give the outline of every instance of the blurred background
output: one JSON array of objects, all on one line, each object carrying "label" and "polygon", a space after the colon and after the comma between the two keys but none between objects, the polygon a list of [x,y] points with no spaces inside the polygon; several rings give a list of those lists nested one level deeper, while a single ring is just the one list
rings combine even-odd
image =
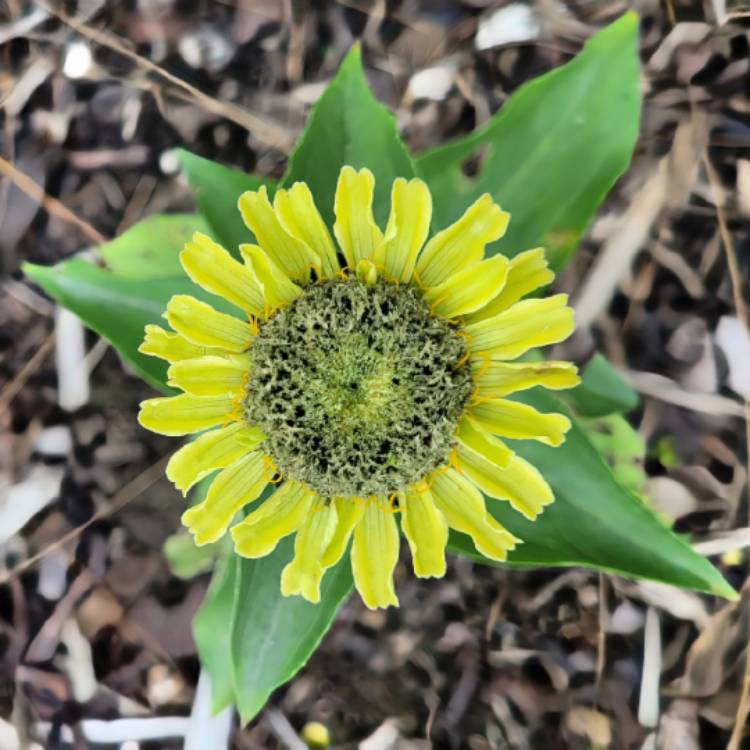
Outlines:
[{"label": "blurred background", "polygon": [[183,503],[157,465],[174,443],[138,428],[134,408],[151,390],[124,367],[110,346],[53,303],[18,270],[23,261],[51,264],[81,253],[95,257],[96,247],[151,214],[193,209],[175,150],[180,146],[231,166],[278,178],[307,114],[354,40],[362,39],[368,78],[377,96],[393,110],[410,149],[418,152],[482,125],[520,84],[568,60],[592,33],[631,7],[641,12],[644,108],[641,134],[632,166],[616,187],[556,288],[571,293],[581,329],[561,353],[583,364],[597,350],[607,354],[644,398],[629,418],[601,425],[601,446],[621,478],[716,562],[739,590],[747,577],[748,522],[745,399],[750,397],[750,343],[746,306],[750,260],[750,13],[726,0],[606,0],[507,2],[488,0],[90,0],[63,2],[0,1],[0,730],[0,748],[302,748],[306,723],[325,723],[335,747],[371,750],[441,748],[711,748],[738,747],[748,708],[743,690],[749,621],[748,599],[732,604],[650,583],[634,583],[581,570],[533,571],[491,569],[453,558],[444,581],[417,581],[400,567],[396,574],[402,608],[370,613],[354,596],[310,662],[250,726],[238,729],[230,714],[210,722],[189,624],[208,585],[205,561],[185,560],[176,534]]}]

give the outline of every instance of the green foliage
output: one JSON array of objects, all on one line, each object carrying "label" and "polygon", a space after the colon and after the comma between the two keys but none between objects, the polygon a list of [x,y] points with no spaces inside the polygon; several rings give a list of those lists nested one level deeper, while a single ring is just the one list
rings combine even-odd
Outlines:
[{"label": "green foliage", "polygon": [[[167,365],[163,360],[141,354],[137,350],[143,339],[144,327],[148,324],[166,325],[162,317],[169,299],[176,294],[189,294],[212,303],[215,307],[230,312],[235,309],[228,303],[207,293],[192,283],[183,272],[178,276],[143,278],[121,276],[82,260],[74,259],[49,267],[26,263],[23,267],[24,272],[53,298],[79,316],[87,326],[107,339],[143,379],[155,388],[167,392],[174,392],[165,385]],[[152,261],[152,267],[166,268],[168,260]],[[171,256],[174,250],[165,245],[165,254]]]},{"label": "green foliage", "polygon": [[[424,153],[417,160],[417,171],[429,184],[434,196],[434,229],[442,228],[457,218],[467,205],[487,191],[512,215],[508,232],[494,248],[510,256],[539,245],[546,247],[553,267],[558,269],[568,260],[606,193],[629,164],[638,131],[640,105],[637,42],[638,17],[629,12],[589,40],[581,53],[568,63],[520,87],[489,122],[466,137]],[[464,172],[464,166],[479,157],[479,172],[469,178]]]},{"label": "green foliage", "polygon": [[282,569],[293,555],[293,539],[289,537],[281,542],[274,553],[258,560],[237,559],[236,566],[235,594],[231,620],[231,658],[234,694],[243,721],[249,721],[260,711],[273,690],[293,677],[307,661],[329,628],[339,608],[351,592],[353,583],[347,554],[333,569],[327,571],[321,587],[321,600],[319,604],[311,604],[301,597],[282,597],[279,588]]},{"label": "green foliage", "polygon": [[389,214],[391,184],[396,177],[411,178],[414,174],[414,168],[408,152],[399,136],[393,115],[374,98],[367,84],[362,66],[360,47],[356,44],[342,63],[338,73],[313,109],[302,137],[290,158],[287,172],[280,186],[287,187],[299,180],[306,181],[314,196],[317,207],[328,225],[332,227],[334,220],[333,209],[336,183],[341,166],[348,164],[356,168],[366,167],[373,172],[376,182],[373,210],[376,220],[384,226]]},{"label": "green foliage", "polygon": [[656,442],[652,449],[651,454],[667,469],[672,469],[676,467],[680,464],[680,459],[671,436],[665,435]]},{"label": "green foliage", "polygon": [[643,467],[646,449],[645,441],[622,414],[614,413],[589,419],[579,419],[579,423],[586,433],[590,441],[611,469],[615,479],[621,486],[639,496],[645,489],[647,478]]},{"label": "green foliage", "polygon": [[[517,91],[487,126],[466,138],[422,156],[417,166],[435,193],[435,227],[442,227],[483,191],[489,192],[513,212],[510,233],[501,246],[509,254],[543,242],[550,246],[558,266],[568,257],[608,188],[627,165],[637,129],[639,108],[635,16],[628,15],[592,39],[578,58]],[[576,424],[562,449],[518,442],[519,452],[537,465],[552,484],[558,500],[533,524],[498,501],[487,501],[494,514],[525,541],[511,557],[511,565],[581,565],[631,576],[640,576],[732,597],[734,593],[713,567],[665,528],[643,503],[618,482],[580,426]],[[193,226],[183,216],[148,220],[102,250],[111,271],[77,260],[49,268],[27,265],[25,270],[49,295],[78,314],[88,326],[107,338],[144,379],[164,390],[165,364],[137,353],[145,323],[158,323],[171,295],[185,292],[206,298],[175,265],[178,236],[207,226],[232,251],[251,238],[236,209],[237,197],[245,190],[273,184],[183,152],[182,159],[202,217]],[[256,715],[272,691],[298,671],[319,643],[352,587],[348,558],[326,574],[320,605],[280,596],[280,573],[291,555],[292,539],[287,539],[270,555],[258,561],[242,560],[231,554],[217,568],[204,605],[195,621],[195,636],[202,662],[213,678],[215,708],[236,702],[245,721]],[[341,165],[368,166],[375,174],[377,182],[375,214],[381,224],[386,220],[391,182],[397,176],[411,177],[415,171],[390,113],[375,100],[365,81],[359,48],[354,48],[315,108],[281,185],[305,180],[330,227],[336,181]],[[580,414],[598,415],[633,408],[633,395],[602,358],[592,361],[572,402]],[[486,149],[484,164],[475,178],[465,178],[461,164],[479,149]],[[171,554],[186,569],[197,570],[203,565],[181,547]],[[552,397],[531,393],[528,400],[544,410],[561,408]],[[454,534],[451,550],[478,557],[467,540]]]},{"label": "green foliage", "polygon": [[179,260],[179,252],[196,231],[211,235],[211,227],[203,216],[196,214],[168,214],[151,216],[139,222],[118,237],[100,247],[99,251],[113,273],[123,278],[134,279],[150,279],[184,275]]},{"label": "green foliage", "polygon": [[244,224],[237,208],[238,197],[245,191],[256,190],[262,185],[266,186],[270,196],[275,190],[275,183],[268,179],[229,168],[182,149],[180,153],[180,159],[200,212],[213,230],[213,236],[231,252],[237,255],[239,244],[253,241],[252,233]]},{"label": "green foliage", "polygon": [[236,594],[236,584],[239,578],[238,571],[241,561],[236,555],[230,554],[217,566],[203,604],[193,623],[193,631],[202,666],[207,670],[211,678],[213,692],[212,699],[213,710],[217,712],[234,702],[235,697],[231,655],[232,631],[230,627]]},{"label": "green foliage", "polygon": [[87,326],[106,338],[143,379],[155,388],[166,390],[166,362],[140,354],[137,350],[142,341],[145,324],[160,322],[167,302],[172,294],[189,293],[195,287],[184,275],[172,278],[142,279],[137,280],[118,276],[83,260],[70,260],[52,267],[24,264],[23,271],[53,298],[79,316]]},{"label": "green foliage", "polygon": [[[651,579],[735,599],[736,594],[714,567],[668,529],[648,507],[628,489],[620,485],[588,438],[585,430],[575,421],[562,446],[553,448],[528,441],[514,443],[514,449],[538,468],[553,488],[556,499],[535,522],[529,522],[503,502],[488,499],[488,509],[501,523],[524,541],[509,556],[509,564],[521,566],[568,566],[579,565],[627,576]],[[561,402],[545,392],[533,392],[522,399],[543,411],[566,411]],[[482,560],[469,539],[455,533],[451,538],[450,548],[454,551]]]},{"label": "green foliage", "polygon": [[202,573],[209,572],[216,562],[222,547],[226,547],[226,538],[216,543],[199,547],[195,543],[192,536],[187,533],[176,533],[167,538],[164,545],[164,554],[168,562],[171,573],[178,578],[189,580]]},{"label": "green foliage", "polygon": [[579,415],[586,417],[599,417],[618,412],[625,413],[638,407],[639,399],[637,393],[630,387],[607,359],[597,352],[582,370],[580,385],[564,394],[565,399]]},{"label": "green foliage", "polygon": [[[230,703],[236,704],[244,720],[250,721],[263,706],[274,689],[288,681],[307,661],[329,628],[338,610],[352,590],[353,582],[346,554],[325,577],[321,587],[321,604],[314,605],[299,597],[282,597],[278,589],[282,571],[293,555],[293,538],[289,537],[281,542],[273,554],[258,560],[243,559],[235,555],[226,544],[209,545],[209,554],[215,555],[223,546],[225,554],[217,567],[204,602],[194,622],[194,634],[202,664],[208,669],[214,686],[213,707],[216,712]],[[206,549],[193,546],[193,551],[182,549],[179,554],[183,561]],[[202,499],[206,486],[203,482],[196,490],[194,501]],[[259,503],[272,494],[273,490],[267,490]]]}]

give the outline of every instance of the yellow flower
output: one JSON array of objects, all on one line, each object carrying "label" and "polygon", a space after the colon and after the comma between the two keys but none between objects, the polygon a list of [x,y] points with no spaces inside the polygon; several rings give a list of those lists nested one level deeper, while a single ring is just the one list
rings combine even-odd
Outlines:
[{"label": "yellow flower", "polygon": [[[272,205],[265,188],[241,195],[238,208],[258,243],[240,246],[241,262],[205,235],[196,234],[179,256],[186,272],[197,285],[229,302],[230,315],[188,295],[173,296],[164,315],[172,331],[149,325],[140,351],[169,361],[168,382],[183,394],[143,401],[139,418],[143,427],[167,435],[203,434],[174,453],[166,475],[184,494],[201,479],[218,470],[203,501],[185,512],[182,519],[200,545],[216,541],[230,528],[238,555],[254,559],[271,553],[283,537],[296,533],[294,557],[282,572],[281,592],[319,602],[322,576],[350,549],[355,585],[369,608],[398,604],[392,579],[399,552],[398,512],[418,577],[443,577],[449,527],[470,536],[482,555],[501,561],[519,541],[488,513],[484,499],[505,500],[526,517],[533,520],[554,497],[538,469],[517,455],[500,438],[537,440],[552,446],[560,445],[570,425],[565,415],[543,413],[505,396],[537,385],[557,390],[578,384],[577,368],[566,362],[507,362],[534,348],[561,341],[573,331],[573,314],[564,295],[520,300],[553,278],[540,248],[508,259],[501,255],[484,259],[486,246],[502,237],[510,217],[485,194],[455,223],[428,239],[432,205],[425,182],[398,178],[393,184],[390,217],[384,232],[372,218],[373,174],[346,166],[340,172],[335,199],[334,242],[304,182],[276,192]],[[237,515],[271,484],[276,490],[238,523]]]}]

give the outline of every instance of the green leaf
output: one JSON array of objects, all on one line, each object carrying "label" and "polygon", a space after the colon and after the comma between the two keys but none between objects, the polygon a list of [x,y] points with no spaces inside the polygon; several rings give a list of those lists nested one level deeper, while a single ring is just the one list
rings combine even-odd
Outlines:
[{"label": "green leaf", "polygon": [[139,222],[115,239],[101,246],[99,251],[113,273],[124,278],[137,279],[149,279],[184,275],[179,260],[179,252],[196,231],[211,235],[212,231],[203,216],[195,214],[169,214],[151,216]]},{"label": "green leaf", "polygon": [[258,713],[274,690],[293,677],[307,661],[329,628],[340,606],[350,593],[353,586],[348,552],[335,567],[327,571],[322,583],[320,604],[311,604],[299,596],[283,597],[280,593],[281,572],[293,554],[293,538],[287,537],[270,556],[255,560],[239,559],[235,586],[235,605],[232,618],[231,650],[234,672],[234,686],[237,703],[243,722],[248,722]]},{"label": "green leaf", "polygon": [[348,164],[356,168],[367,167],[373,172],[376,182],[373,210],[376,220],[384,227],[390,210],[390,193],[393,180],[399,176],[410,178],[415,174],[410,156],[399,135],[394,117],[389,110],[375,99],[367,83],[362,66],[361,49],[357,43],[343,61],[337,74],[312,110],[305,130],[292,155],[281,186],[286,187],[297,181],[306,181],[314,196],[316,204],[329,227],[334,223],[333,209],[336,183],[341,167]]},{"label": "green leaf", "polygon": [[639,396],[625,381],[622,377],[603,355],[597,353],[586,365],[581,374],[581,383],[575,388],[564,393],[564,397],[579,415],[590,417],[605,416],[614,413],[627,413],[639,405]]},{"label": "green leaf", "polygon": [[234,702],[234,688],[231,653],[231,631],[229,627],[234,607],[236,583],[240,561],[236,555],[230,553],[216,568],[203,603],[193,622],[193,632],[201,664],[210,674],[213,692],[212,699],[213,712],[217,712]]},{"label": "green leaf", "polygon": [[237,206],[239,195],[248,190],[256,190],[263,185],[267,186],[270,196],[275,190],[275,183],[269,179],[235,170],[181,149],[180,159],[200,211],[214,232],[207,232],[230,251],[237,256],[239,244],[253,242],[253,235],[243,222]]},{"label": "green leaf", "polygon": [[192,536],[187,533],[177,533],[167,537],[163,549],[171,574],[184,580],[189,580],[212,569],[222,549],[227,547],[228,537],[224,537],[220,541],[200,547],[196,545]]},{"label": "green leaf", "polygon": [[109,340],[140,376],[155,388],[165,390],[167,364],[161,360],[140,354],[137,349],[142,341],[145,324],[163,322],[161,318],[171,294],[190,293],[196,287],[185,277],[150,280],[138,280],[122,278],[83,260],[73,259],[50,268],[26,263],[23,268],[24,272],[53,298],[79,316],[85,325]]},{"label": "green leaf", "polygon": [[[569,63],[524,85],[516,91],[486,125],[466,137],[428,152],[417,159],[417,170],[433,190],[435,229],[443,228],[460,215],[468,204],[487,191],[512,215],[507,235],[492,248],[510,255],[540,245],[547,247],[553,267],[560,268],[569,258],[603,198],[629,164],[638,132],[640,107],[639,64],[637,46],[638,17],[631,11],[590,39],[581,53]],[[477,176],[467,178],[461,167],[478,156],[483,159]]]},{"label": "green leaf", "polygon": [[[534,523],[525,519],[505,502],[492,499],[487,500],[488,509],[496,519],[525,542],[509,555],[509,564],[520,566],[582,566],[631,577],[640,577],[735,599],[737,595],[712,564],[692,550],[688,544],[668,529],[644,503],[617,483],[582,429],[575,422],[562,447],[552,448],[528,441],[515,441],[513,448],[538,468],[553,488],[556,499]],[[561,403],[547,393],[529,393],[523,400],[544,411],[566,411]],[[456,533],[449,543],[451,551],[482,559],[468,538]]]},{"label": "green leaf", "polygon": [[175,294],[189,294],[210,302],[219,309],[237,312],[235,308],[219,298],[208,294],[190,281],[185,275],[152,279],[123,278],[91,263],[77,258],[49,267],[25,263],[22,270],[49,295],[80,317],[84,324],[107,339],[140,376],[155,388],[164,391],[171,391],[165,387],[167,365],[163,360],[140,354],[137,350],[143,339],[145,324],[164,324],[162,315],[171,296]]}]

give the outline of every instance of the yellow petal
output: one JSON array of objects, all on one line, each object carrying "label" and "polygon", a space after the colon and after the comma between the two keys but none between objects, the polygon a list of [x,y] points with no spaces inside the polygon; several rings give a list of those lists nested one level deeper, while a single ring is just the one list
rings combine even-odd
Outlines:
[{"label": "yellow petal", "polygon": [[487,193],[474,202],[455,223],[438,233],[427,243],[418,260],[416,268],[418,281],[424,287],[436,286],[444,282],[453,274],[481,260],[486,245],[499,239],[505,233],[510,215],[501,210]]},{"label": "yellow petal", "polygon": [[243,386],[250,371],[250,359],[248,355],[237,355],[224,357],[214,356],[205,356],[173,363],[169,368],[167,373],[169,386],[180,388],[184,391],[196,395],[211,395],[236,394],[242,391]]},{"label": "yellow petal", "polygon": [[233,527],[231,531],[237,554],[251,559],[263,557],[273,551],[281,539],[295,532],[308,514],[315,496],[300,484],[292,481],[287,481],[257,509],[248,515],[244,520]]},{"label": "yellow petal", "polygon": [[411,280],[416,262],[417,256],[424,243],[429,231],[432,214],[432,200],[428,187],[422,180],[414,179],[407,182],[404,178],[397,178],[393,184],[391,195],[391,211],[384,239],[376,251],[376,263],[384,269],[386,276],[395,281],[406,283]]},{"label": "yellow petal", "polygon": [[501,561],[506,559],[508,551],[514,549],[515,545],[521,541],[503,527],[487,512],[484,498],[474,485],[452,469],[445,472],[436,472],[432,477],[432,493],[435,505],[444,515],[450,527],[471,537],[477,550],[490,559]]},{"label": "yellow petal", "polygon": [[271,259],[259,245],[244,244],[240,246],[241,254],[256,276],[263,293],[267,306],[274,309],[288,305],[302,293],[301,288],[294,283],[289,278]]},{"label": "yellow petal", "polygon": [[367,169],[362,169],[358,172],[348,165],[341,169],[337,184],[334,208],[336,219],[334,226],[334,233],[350,268],[355,268],[360,260],[372,258],[383,237],[373,218],[372,207],[375,181],[372,173]]},{"label": "yellow petal", "polygon": [[507,466],[514,454],[504,443],[483,429],[467,416],[464,416],[459,425],[456,436],[461,446],[483,456],[498,466]]},{"label": "yellow petal", "polygon": [[321,561],[323,568],[330,568],[338,562],[345,552],[354,529],[364,515],[365,502],[359,498],[345,497],[335,497],[333,500],[338,520],[335,530]]},{"label": "yellow petal", "polygon": [[356,273],[358,280],[365,284],[372,285],[377,282],[378,274],[377,268],[374,262],[370,260],[360,260],[357,264],[356,269]]},{"label": "yellow petal", "polygon": [[192,343],[197,345],[221,348],[231,352],[239,353],[247,349],[252,339],[252,331],[249,324],[235,317],[218,311],[209,305],[187,295],[175,295],[170,299],[165,316],[171,326]]},{"label": "yellow petal", "polygon": [[419,493],[408,493],[402,511],[402,528],[409,544],[412,555],[414,572],[419,577],[441,577],[445,575],[446,567],[445,552],[448,536],[448,526],[444,515],[435,506],[431,492],[427,490]]},{"label": "yellow petal", "polygon": [[233,408],[232,395],[224,396],[196,396],[189,394],[181,394],[177,396],[148,399],[141,403],[138,419],[142,426],[156,433],[173,436],[195,433],[233,420],[232,415]]},{"label": "yellow petal", "polygon": [[[574,330],[574,317],[573,310],[567,306],[568,295],[559,294],[547,298],[524,300],[515,304],[507,310],[491,318],[465,326],[465,330],[470,338],[470,348],[473,356],[486,351],[492,358],[507,359],[514,359],[530,349],[556,343],[568,337]],[[474,357],[481,362],[481,357]]]},{"label": "yellow petal", "polygon": [[275,264],[281,268],[289,278],[299,280],[308,280],[311,267],[320,268],[320,258],[310,248],[286,232],[279,220],[269,200],[266,187],[262,186],[258,191],[247,191],[240,196],[238,204],[243,219],[248,228],[253,232],[258,242]]},{"label": "yellow petal", "polygon": [[295,539],[295,552],[294,557],[283,570],[281,580],[281,592],[283,596],[299,595],[313,603],[320,602],[320,585],[325,569],[321,562],[324,551],[332,538],[337,522],[336,510],[332,503],[319,498],[312,507],[305,520],[298,530]]},{"label": "yellow petal", "polygon": [[287,233],[310,248],[320,259],[321,266],[320,273],[322,278],[333,278],[339,269],[336,249],[327,227],[316,207],[311,192],[304,182],[296,182],[287,190],[278,190],[275,195],[274,206],[278,219]]},{"label": "yellow petal", "polygon": [[552,446],[558,446],[564,442],[565,434],[570,428],[571,424],[568,418],[558,413],[542,413],[529,405],[505,399],[487,399],[469,407],[469,413],[472,418],[490,433],[512,439],[533,439]]},{"label": "yellow petal", "polygon": [[258,427],[251,427],[239,421],[222,428],[213,430],[198,437],[178,450],[171,458],[166,469],[167,478],[185,495],[194,484],[215,470],[225,468],[249,452],[257,448],[266,437]]},{"label": "yellow petal", "polygon": [[250,314],[256,316],[263,312],[263,296],[254,277],[244,265],[235,259],[221,246],[204,234],[195,233],[192,240],[186,244],[180,255],[180,261],[188,276],[197,284],[213,294],[219,295]]},{"label": "yellow petal", "polygon": [[223,536],[236,513],[259,496],[269,481],[262,452],[256,451],[239,459],[220,472],[211,484],[205,500],[186,511],[182,517],[182,522],[194,536],[195,543],[199,546],[214,542]]},{"label": "yellow petal", "polygon": [[475,372],[475,380],[480,396],[501,397],[537,386],[541,386],[553,390],[572,388],[580,383],[577,367],[569,362],[550,361],[523,363],[508,363],[488,360],[476,360],[472,365]]},{"label": "yellow petal", "polygon": [[496,493],[502,488],[505,494],[497,499],[507,499],[515,509],[522,513],[532,520],[542,511],[544,507],[554,502],[554,494],[551,488],[537,468],[519,456],[514,456],[509,465],[495,477]]},{"label": "yellow petal", "polygon": [[505,285],[493,299],[483,308],[477,311],[472,317],[473,321],[482,320],[496,315],[509,307],[534,290],[551,283],[554,279],[554,274],[548,267],[543,248],[537,248],[519,254],[511,260]]},{"label": "yellow petal", "polygon": [[494,296],[505,282],[509,262],[503,255],[497,255],[490,259],[479,262],[452,275],[443,283],[428,289],[425,293],[425,299],[431,306],[432,311],[436,314],[448,318],[470,313],[478,309]]},{"label": "yellow petal", "polygon": [[367,503],[361,520],[355,527],[351,558],[355,585],[367,607],[371,609],[384,608],[398,603],[393,584],[393,572],[398,561],[399,549],[399,535],[394,515],[390,510],[386,500],[383,498]]},{"label": "yellow petal", "polygon": [[458,454],[461,471],[487,495],[494,498],[509,500],[513,508],[532,520],[541,512],[543,507],[554,501],[554,496],[549,486],[535,467],[516,455],[513,456],[506,467],[499,467],[486,458],[473,451],[465,450],[459,447]]},{"label": "yellow petal", "polygon": [[156,325],[150,324],[145,326],[144,342],[139,346],[138,351],[144,354],[157,357],[172,362],[199,357],[209,352],[207,347],[198,346],[189,342],[179,334],[170,332]]}]

